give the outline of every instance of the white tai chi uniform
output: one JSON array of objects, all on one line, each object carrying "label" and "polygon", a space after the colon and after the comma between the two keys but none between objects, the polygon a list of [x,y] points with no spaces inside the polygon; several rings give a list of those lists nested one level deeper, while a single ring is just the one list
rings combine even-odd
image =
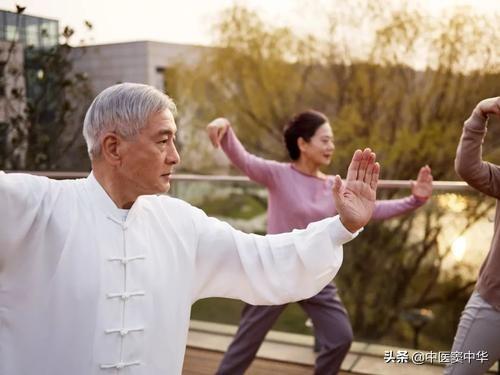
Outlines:
[{"label": "white tai chi uniform", "polygon": [[24,174],[5,174],[0,171],[0,375],[69,375],[115,374],[168,375],[181,373],[192,303],[201,298],[218,296],[241,299],[252,304],[281,304],[310,297],[318,292],[334,277],[342,262],[342,245],[356,236],[345,229],[337,216],[314,223],[306,229],[287,234],[260,236],[243,233],[218,220],[208,217],[200,210],[180,200],[162,195],[140,196],[128,211],[117,207],[91,173],[87,179],[57,181]]}]

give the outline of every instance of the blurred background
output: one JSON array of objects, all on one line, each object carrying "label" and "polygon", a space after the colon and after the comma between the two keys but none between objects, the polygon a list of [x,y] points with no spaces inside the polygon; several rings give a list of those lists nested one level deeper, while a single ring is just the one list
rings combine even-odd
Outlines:
[{"label": "blurred background", "polygon": [[[177,173],[198,176],[174,181],[172,193],[246,231],[265,233],[266,190],[243,179],[208,180],[205,175],[239,176],[222,153],[212,149],[205,134],[205,125],[216,116],[228,117],[246,148],[259,156],[287,161],[281,133],[284,125],[293,114],[311,107],[328,115],[334,132],[336,149],[331,167],[324,172],[344,175],[354,149],[367,146],[375,149],[382,166],[383,180],[414,180],[421,165],[430,164],[435,179],[444,183],[425,207],[401,218],[369,224],[357,240],[345,246],[345,260],[336,281],[352,321],[356,341],[430,350],[449,350],[463,308],[472,291],[480,265],[488,251],[493,229],[494,200],[451,183],[458,180],[452,165],[463,122],[480,99],[500,95],[500,1],[393,1],[371,0],[335,1],[143,1],[26,1],[22,3],[0,0],[0,170],[89,172],[90,166],[81,132],[82,118],[93,97],[106,87],[119,82],[140,82],[156,86],[174,98],[178,107],[179,145],[182,161]],[[196,302],[191,316],[197,320],[237,324],[242,304],[236,301],[212,299]],[[300,307],[291,304],[274,329],[311,335]],[[500,164],[500,122],[493,118],[483,150],[484,159]],[[378,190],[382,200],[410,194],[405,184]]]}]

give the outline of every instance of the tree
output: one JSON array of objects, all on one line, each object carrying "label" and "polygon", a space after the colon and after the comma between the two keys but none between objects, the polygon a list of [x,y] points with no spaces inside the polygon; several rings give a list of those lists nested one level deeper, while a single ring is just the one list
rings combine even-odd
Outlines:
[{"label": "tree", "polygon": [[[329,29],[326,38],[295,35],[290,28],[271,28],[257,14],[239,6],[233,7],[224,12],[215,27],[218,43],[196,66],[178,66],[169,75],[171,92],[180,104],[180,122],[187,121],[201,131],[208,120],[221,115],[228,117],[245,145],[250,151],[265,157],[281,160],[286,158],[281,138],[282,127],[292,114],[311,107],[327,114],[333,127],[337,149],[331,171],[344,174],[353,150],[368,145],[376,151],[382,163],[382,177],[388,179],[414,179],[420,166],[429,163],[436,179],[454,179],[453,162],[462,124],[480,98],[497,95],[500,82],[499,67],[494,48],[498,39],[498,31],[492,18],[475,15],[465,9],[456,9],[447,17],[433,18],[406,5],[390,9],[384,1],[360,1],[338,4],[328,15]],[[443,320],[458,314],[474,284],[473,276],[463,276],[464,267],[458,266],[451,275],[446,275],[443,264],[452,247],[440,244],[449,216],[445,197],[437,197],[432,204],[415,215],[369,225],[355,242],[346,246],[346,257],[341,273],[337,278],[357,335],[378,340],[399,324],[403,311],[416,307],[430,307],[442,311],[454,310],[437,316],[432,333],[438,345],[447,345],[451,340],[456,324]],[[465,195],[464,221],[456,224],[464,231],[486,215],[495,202]],[[490,136],[485,146],[485,157],[499,160],[498,137]],[[369,39],[369,43],[355,43],[354,26],[363,30],[363,38]],[[379,198],[393,198],[399,193],[389,190],[380,190]],[[451,304],[450,298],[464,302]]]},{"label": "tree", "polygon": [[[14,39],[8,45],[7,51],[2,52],[0,66],[10,67],[1,78],[7,91],[5,96],[6,120],[0,130],[5,146],[0,154],[0,169],[19,169],[38,170],[57,169],[80,136],[80,126],[84,105],[89,102],[91,93],[86,76],[74,73],[69,55],[71,48],[69,43],[74,31],[69,27],[65,27],[61,35],[63,43],[48,47],[35,47],[31,45],[23,46]],[[18,8],[17,13],[17,31],[24,8]],[[80,150],[80,156],[86,155],[86,150]],[[16,54],[21,56],[14,61]],[[10,80],[9,86],[4,84]],[[24,70],[18,67],[24,65]],[[42,33],[42,38],[47,36]]]},{"label": "tree", "polygon": [[[271,158],[284,159],[285,153],[282,144],[282,127],[289,118],[291,113],[307,108],[309,97],[303,92],[307,87],[306,83],[313,67],[316,46],[312,38],[299,39],[287,28],[274,29],[268,28],[256,13],[241,7],[234,7],[226,10],[222,15],[216,27],[219,43],[215,48],[206,51],[199,64],[188,68],[180,64],[170,69],[167,73],[168,89],[175,99],[182,113],[179,118],[181,132],[183,128],[182,123],[188,123],[195,133],[204,128],[205,122],[209,119],[222,115],[228,116],[238,128],[238,133],[254,151]],[[199,155],[198,139],[205,137],[191,136],[187,142]],[[184,149],[184,154],[190,150]]]}]

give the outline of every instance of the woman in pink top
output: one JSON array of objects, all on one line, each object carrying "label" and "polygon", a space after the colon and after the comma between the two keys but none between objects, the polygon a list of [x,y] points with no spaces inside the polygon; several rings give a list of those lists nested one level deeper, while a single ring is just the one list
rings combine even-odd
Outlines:
[{"label": "woman in pink top", "polygon": [[[262,159],[247,152],[237,138],[227,119],[219,118],[211,122],[207,127],[208,134],[215,147],[221,147],[232,162],[237,167],[252,180],[265,186],[269,192],[267,233],[274,234],[304,228],[310,223],[337,214],[332,194],[333,176],[322,173],[320,168],[329,165],[335,148],[332,130],[327,118],[322,113],[310,110],[295,116],[284,129],[284,138],[291,162],[285,163]],[[338,372],[341,364],[350,347],[353,336],[347,313],[337,293],[336,286],[332,283],[315,296],[298,302],[310,317],[315,328],[315,334],[321,346],[316,362],[315,374],[334,374]],[[243,310],[238,331],[216,374],[241,375],[250,365],[265,336],[286,306],[256,306],[246,305]],[[406,198],[381,201],[377,201],[373,217],[377,219],[386,219],[412,211],[426,202],[432,192],[432,177],[430,168],[426,166],[420,169],[417,180],[412,186],[412,195]]]}]

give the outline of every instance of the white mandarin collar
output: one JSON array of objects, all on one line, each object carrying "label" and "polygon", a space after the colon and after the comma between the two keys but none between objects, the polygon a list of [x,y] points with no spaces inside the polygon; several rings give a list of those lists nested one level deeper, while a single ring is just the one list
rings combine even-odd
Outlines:
[{"label": "white mandarin collar", "polygon": [[[93,172],[91,172],[85,181],[85,187],[89,195],[91,207],[92,206],[96,207],[108,217],[114,221],[119,222],[123,222],[124,214],[126,210],[122,209],[117,206],[94,176]],[[124,224],[128,225],[136,215],[136,213],[139,209],[138,201],[140,197],[138,197],[129,211]]]}]

